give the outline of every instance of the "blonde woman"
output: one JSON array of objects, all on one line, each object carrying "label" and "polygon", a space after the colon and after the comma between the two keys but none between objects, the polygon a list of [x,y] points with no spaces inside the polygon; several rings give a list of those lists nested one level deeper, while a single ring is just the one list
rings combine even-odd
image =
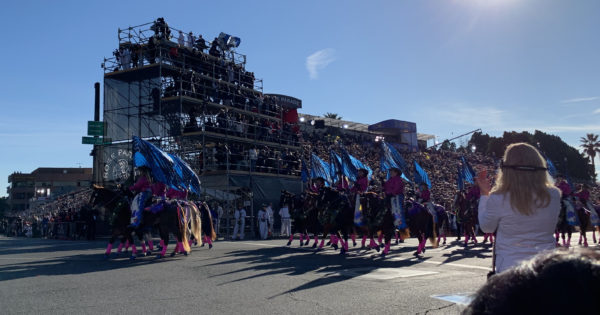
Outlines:
[{"label": "blonde woman", "polygon": [[486,233],[497,232],[495,253],[496,257],[496,273],[502,272],[533,256],[542,251],[555,249],[555,243],[553,233],[556,226],[560,209],[560,192],[554,185],[551,178],[548,174],[546,163],[537,149],[527,143],[518,143],[507,146],[494,188],[490,185],[485,171],[479,173],[477,177],[477,183],[481,191],[481,197],[479,205],[479,220],[482,231]]}]

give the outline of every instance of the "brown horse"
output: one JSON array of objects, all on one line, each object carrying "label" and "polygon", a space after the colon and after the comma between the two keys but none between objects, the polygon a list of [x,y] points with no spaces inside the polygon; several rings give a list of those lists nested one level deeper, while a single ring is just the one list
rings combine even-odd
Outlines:
[{"label": "brown horse", "polygon": [[457,225],[460,224],[462,228],[465,238],[464,243],[467,247],[470,237],[474,243],[477,244],[477,240],[475,234],[475,227],[478,219],[477,216],[477,209],[475,205],[467,200],[463,192],[459,191],[456,197],[453,205],[456,212],[457,221]]}]

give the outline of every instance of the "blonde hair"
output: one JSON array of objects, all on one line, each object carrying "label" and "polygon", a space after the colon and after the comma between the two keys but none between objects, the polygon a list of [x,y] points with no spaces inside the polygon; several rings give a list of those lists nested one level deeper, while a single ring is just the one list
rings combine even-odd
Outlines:
[{"label": "blonde hair", "polygon": [[[502,167],[499,171],[494,187],[490,193],[503,194],[510,193],[510,204],[513,209],[523,215],[532,215],[536,208],[542,208],[549,205],[551,198],[549,189],[556,189],[551,178],[545,169],[547,166],[545,160],[534,146],[525,143],[516,143],[508,146],[503,157],[503,165],[508,167]],[[527,170],[511,168],[509,166],[526,166],[534,168],[536,170]]]}]

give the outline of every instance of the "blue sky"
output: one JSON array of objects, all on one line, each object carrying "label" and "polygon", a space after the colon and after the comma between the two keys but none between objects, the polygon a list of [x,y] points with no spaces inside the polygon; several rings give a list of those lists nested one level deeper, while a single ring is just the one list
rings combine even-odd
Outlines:
[{"label": "blue sky", "polygon": [[370,123],[392,118],[417,122],[418,132],[438,135],[440,140],[477,128],[495,136],[505,130],[541,130],[558,135],[574,146],[587,132],[600,133],[600,1],[510,0],[424,0],[410,1],[182,1],[166,6],[166,1],[26,1],[4,3],[0,15],[3,43],[0,53],[0,106],[2,110],[0,121],[0,196],[6,195],[7,178],[13,171],[30,172],[41,166],[91,167],[90,146],[80,144],[86,132],[86,121],[93,119],[93,82],[102,81],[101,61],[117,46],[117,28],[149,22],[161,16],[171,25],[211,39],[222,31],[243,38],[238,51],[248,56],[248,68],[264,80],[265,91],[290,95],[303,99],[302,112],[321,115],[326,112],[336,112],[348,120]]}]

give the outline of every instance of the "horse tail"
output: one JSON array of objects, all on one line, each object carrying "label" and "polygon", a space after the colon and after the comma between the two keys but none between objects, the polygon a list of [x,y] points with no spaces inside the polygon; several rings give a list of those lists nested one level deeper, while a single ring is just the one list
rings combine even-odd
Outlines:
[{"label": "horse tail", "polygon": [[203,241],[201,235],[201,229],[202,223],[200,214],[198,208],[194,205],[193,207],[192,205],[191,218],[191,225],[192,233],[197,242],[201,245],[202,245]]},{"label": "horse tail", "polygon": [[410,230],[407,226],[406,228],[400,229],[398,231],[399,235],[402,239],[406,239],[410,238]]},{"label": "horse tail", "polygon": [[177,209],[178,213],[178,223],[179,229],[181,236],[183,248],[185,252],[190,252],[191,250],[189,243],[188,236],[187,220],[185,210],[183,206],[179,205],[178,205]]},{"label": "horse tail", "polygon": [[429,240],[432,245],[433,248],[437,248],[438,247],[437,234],[437,226],[432,217],[431,221],[432,225],[432,230],[430,235]]}]

